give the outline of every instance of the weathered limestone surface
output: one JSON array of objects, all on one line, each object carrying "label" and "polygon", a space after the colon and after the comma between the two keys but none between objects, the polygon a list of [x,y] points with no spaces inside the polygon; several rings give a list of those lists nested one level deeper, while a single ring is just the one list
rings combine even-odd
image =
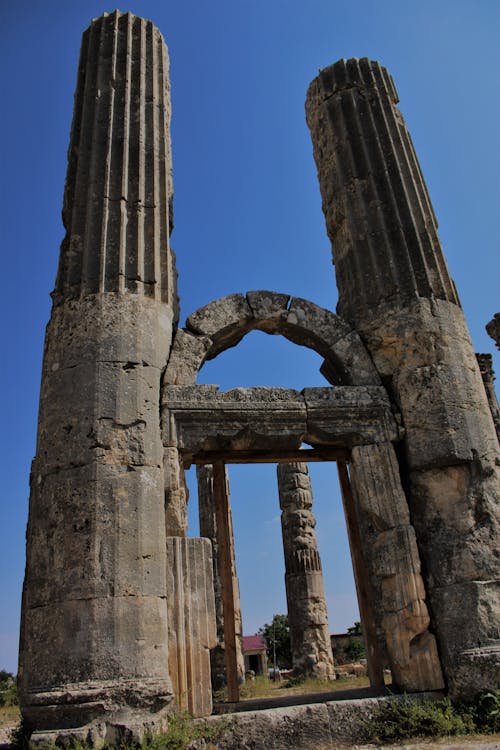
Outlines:
[{"label": "weathered limestone surface", "polygon": [[[350,747],[367,741],[370,721],[379,708],[388,702],[397,702],[410,700],[409,696],[393,696],[363,698],[354,700],[344,699],[304,705],[292,705],[287,707],[231,714],[231,716],[213,716],[206,720],[207,725],[221,725],[222,735],[217,741],[217,750],[245,750],[250,747],[255,750],[287,750],[291,748],[303,750],[313,750]],[[423,700],[432,700],[440,696],[434,693],[425,693],[410,697],[415,704]],[[447,750],[458,750],[450,746]],[[496,748],[493,742],[491,750]],[[477,750],[485,750],[481,747]]]},{"label": "weathered limestone surface", "polygon": [[163,460],[165,499],[165,527],[167,536],[176,536],[185,537],[187,533],[188,523],[187,513],[188,491],[185,481],[184,471],[184,467],[176,448],[167,447],[164,449]]},{"label": "weathered limestone surface", "polygon": [[212,696],[210,676],[210,650],[217,644],[214,591],[212,572],[212,546],[210,540],[201,538],[167,537],[167,605],[169,616],[169,665],[176,703],[179,709],[195,717],[211,715],[212,707]]},{"label": "weathered limestone surface", "polygon": [[151,22],[130,14],[117,11],[94,20],[83,36],[68,157],[68,165],[62,218],[67,231],[62,247],[54,297],[56,301],[104,292],[137,292],[175,306],[176,292],[173,256],[167,251],[172,223],[171,205],[173,196],[170,136],[170,91],[167,48],[160,33]]},{"label": "weathered limestone surface", "polygon": [[400,300],[431,296],[459,303],[439,244],[436,221],[427,191],[406,125],[397,107],[398,97],[392,78],[380,64],[364,58],[340,61],[322,70],[309,87],[306,104],[306,115],[312,137],[328,233],[331,241],[339,291],[339,313],[345,320],[358,324],[371,309],[393,297]]},{"label": "weathered limestone surface", "polygon": [[312,493],[307,464],[303,463],[278,464],[277,470],[285,564],[285,579],[294,673],[310,674],[322,679],[334,679],[334,674],[326,601],[321,564],[315,533],[315,520],[312,510]]},{"label": "weathered limestone surface", "polygon": [[400,483],[399,470],[394,450],[391,444],[355,447],[352,452],[351,479],[363,544],[362,552],[372,589],[373,603],[378,629],[382,631],[394,681],[401,689],[409,692],[442,689],[444,684],[435,638],[429,631],[430,622],[414,529],[411,525],[406,498]]},{"label": "weathered limestone surface", "polygon": [[[217,635],[217,645],[210,653],[212,672],[212,683],[217,690],[225,683],[226,662],[225,657],[224,623],[221,581],[218,562],[217,549],[217,529],[213,480],[213,469],[211,465],[196,466],[198,489],[200,536],[205,537],[211,540],[214,552],[213,557],[213,573]],[[235,560],[234,539],[231,510],[229,512],[230,541],[231,553],[231,565],[233,584],[234,613],[238,676],[238,681],[243,682],[245,678],[245,666],[243,652],[243,631],[241,611],[239,586]],[[227,494],[229,498],[229,480],[226,469],[226,480]]]},{"label": "weathered limestone surface", "polygon": [[301,392],[271,387],[240,388],[220,393],[217,386],[164,386],[162,398],[162,421],[164,446],[176,447],[183,452],[185,461],[200,451],[238,451],[256,449],[275,451],[300,448],[303,441],[316,446],[326,445],[347,447],[384,440],[398,440],[399,430],[391,410],[385,389],[378,386],[348,386],[333,388],[308,388]]},{"label": "weathered limestone surface", "polygon": [[380,380],[371,360],[357,333],[340,318],[329,311],[303,299],[268,291],[251,291],[244,296],[239,294],[230,295],[210,303],[192,314],[187,320],[187,329],[178,329],[164,380],[166,385],[191,385],[195,383],[199,369],[207,359],[213,358],[226,349],[235,346],[250,330],[261,330],[270,334],[280,334],[294,343],[314,349],[325,359],[321,371],[327,380],[333,384],[356,385],[380,385]]},{"label": "weathered limestone surface", "polygon": [[169,205],[172,197],[169,128],[170,113],[167,51],[161,36],[151,22],[118,11],[95,20],[83,36],[74,111],[63,212],[66,236],[62,244],[52,312],[46,335],[36,455],[32,468],[19,671],[22,714],[35,730],[35,740],[50,729],[112,741],[115,729],[160,725],[173,695],[168,671],[163,453],[158,410],[161,373],[167,362],[176,315],[176,279],[169,244]]},{"label": "weathered limestone surface", "polygon": [[[497,548],[500,455],[493,421],[458,298],[437,237],[435,218],[404,120],[396,106],[397,96],[390,76],[377,62],[344,59],[322,71],[309,88],[306,110],[313,141],[328,233],[331,239],[339,292],[339,311],[361,335],[403,421],[405,461],[401,463],[413,526],[417,535],[433,623],[439,641],[445,676],[453,695],[465,697],[492,686],[489,676],[494,668],[494,645],[499,636],[480,614],[478,597],[469,606],[468,599],[471,585],[480,587],[484,597],[493,596],[489,582],[499,579]],[[464,603],[451,611],[445,607],[448,586]],[[475,648],[480,655],[476,661],[471,655]],[[488,658],[492,668],[483,668]]]}]

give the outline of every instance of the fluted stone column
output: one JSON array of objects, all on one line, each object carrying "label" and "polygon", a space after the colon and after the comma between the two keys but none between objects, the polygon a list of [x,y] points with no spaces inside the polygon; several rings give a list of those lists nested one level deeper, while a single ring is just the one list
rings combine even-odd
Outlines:
[{"label": "fluted stone column", "polygon": [[322,679],[334,679],[334,671],[322,570],[315,532],[315,520],[312,510],[312,493],[307,464],[303,463],[277,464],[277,470],[280,506],[282,510],[281,520],[285,563],[285,580],[293,665],[294,671],[299,674],[310,674]]},{"label": "fluted stone column", "polygon": [[136,728],[161,720],[172,697],[167,655],[166,564],[163,458],[159,416],[160,377],[168,356],[177,306],[175,273],[169,245],[170,209],[172,195],[169,129],[170,111],[167,50],[160,33],[150,21],[117,11],[94,20],[83,36],[68,161],[63,214],[66,236],[62,244],[51,317],[46,333],[36,454],[32,468],[19,669],[21,710],[39,740],[48,730],[62,730],[85,737],[113,739],[113,726]]},{"label": "fluted stone column", "polygon": [[466,697],[495,684],[498,665],[498,560],[493,539],[498,538],[499,450],[491,413],[457,294],[449,274],[437,234],[437,226],[421,171],[404,120],[396,105],[398,100],[392,79],[383,67],[366,59],[342,60],[322,71],[311,84],[306,103],[307,118],[312,136],[328,233],[331,240],[339,293],[338,312],[358,329],[397,409],[401,412],[406,433],[400,465],[421,556],[432,625],[436,633],[446,679],[453,695]]},{"label": "fluted stone column", "polygon": [[[211,539],[214,552],[213,557],[213,572],[217,634],[217,645],[211,652],[212,683],[217,690],[225,683],[226,666],[224,640],[224,622],[221,581],[217,553],[217,529],[213,480],[213,469],[211,465],[198,465],[196,469],[198,488],[200,536]],[[229,524],[230,528],[233,589],[233,594],[235,605],[234,614],[236,641],[236,652],[238,679],[242,683],[245,679],[245,668],[243,652],[243,635],[239,585],[236,567],[232,518],[230,512]],[[229,497],[229,481],[226,471],[226,484],[228,488],[227,493]]]}]

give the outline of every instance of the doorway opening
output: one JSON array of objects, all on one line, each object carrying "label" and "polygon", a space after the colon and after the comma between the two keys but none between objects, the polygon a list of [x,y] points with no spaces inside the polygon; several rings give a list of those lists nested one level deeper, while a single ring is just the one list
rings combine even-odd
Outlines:
[{"label": "doorway opening", "polygon": [[[370,685],[363,639],[354,629],[360,618],[341,493],[334,461],[307,463],[311,480],[318,546],[321,560],[332,644],[336,652],[334,682],[327,683],[317,679],[295,679],[288,663],[278,663],[280,679],[276,685],[272,679],[268,688],[248,682],[246,686],[239,684],[237,693],[229,697],[230,701],[242,699],[242,704],[259,695],[272,694],[273,702],[266,705],[281,705],[282,700],[289,701],[291,696],[308,694],[313,691],[332,692],[366,688]],[[288,611],[285,583],[286,566],[284,558],[279,495],[275,463],[235,463],[228,466],[231,511],[234,533],[235,562],[238,580],[243,624],[242,635],[254,637],[272,621],[275,615],[286,615]],[[188,535],[201,535],[198,513],[196,474],[193,467],[185,474],[190,492]],[[262,663],[256,653],[249,653],[245,661],[249,680],[262,671]],[[356,653],[348,652],[351,645],[360,646]],[[269,652],[269,667],[273,666],[272,647]],[[274,677],[274,672],[270,667],[268,677]],[[297,451],[299,457],[309,451]],[[375,692],[380,692],[380,685],[375,685]],[[219,689],[217,699],[223,695]]]}]

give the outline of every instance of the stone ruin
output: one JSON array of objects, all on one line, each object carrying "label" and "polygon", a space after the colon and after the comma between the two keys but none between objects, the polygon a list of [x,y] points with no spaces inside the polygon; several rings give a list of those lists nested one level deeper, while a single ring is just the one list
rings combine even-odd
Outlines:
[{"label": "stone ruin", "polygon": [[[119,11],[95,19],[83,34],[63,208],[65,230],[45,345],[36,454],[32,466],[19,669],[21,711],[37,742],[66,734],[106,742],[125,729],[137,734],[161,726],[175,704],[200,717],[212,711],[211,671],[225,669],[229,700],[238,700],[241,671],[241,628],[226,463],[277,462],[286,565],[286,583],[296,667],[331,676],[332,664],[306,463],[310,461],[337,461],[372,686],[383,686],[382,662],[388,659],[396,688],[409,692],[446,689],[453,698],[467,698],[498,683],[497,524],[499,445],[486,392],[459,301],[437,235],[435,217],[391,77],[379,63],[363,59],[342,60],[320,72],[309,87],[306,106],[339,292],[337,315],[303,299],[264,290],[232,295],[194,312],[180,328],[174,258],[169,246],[172,196],[168,55],[162,36],[150,21]],[[256,328],[318,351],[329,387],[298,390],[278,388],[238,388],[227,393],[195,382],[200,367]],[[186,538],[185,467],[198,466],[203,538]],[[492,380],[483,361],[483,375],[492,402]],[[498,315],[489,327],[498,335]]]}]

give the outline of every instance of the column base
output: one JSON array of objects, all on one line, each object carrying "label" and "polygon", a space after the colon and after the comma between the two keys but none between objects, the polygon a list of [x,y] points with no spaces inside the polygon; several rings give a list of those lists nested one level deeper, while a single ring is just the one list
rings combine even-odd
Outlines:
[{"label": "column base", "polygon": [[34,729],[30,742],[33,747],[47,743],[52,744],[59,740],[77,739],[89,743],[94,747],[115,743],[121,740],[135,738],[141,739],[147,731],[159,731],[164,725],[170,712],[173,697],[170,680],[138,680],[104,681],[62,685],[48,692],[30,692],[23,697],[21,709],[22,715],[28,726]]}]

